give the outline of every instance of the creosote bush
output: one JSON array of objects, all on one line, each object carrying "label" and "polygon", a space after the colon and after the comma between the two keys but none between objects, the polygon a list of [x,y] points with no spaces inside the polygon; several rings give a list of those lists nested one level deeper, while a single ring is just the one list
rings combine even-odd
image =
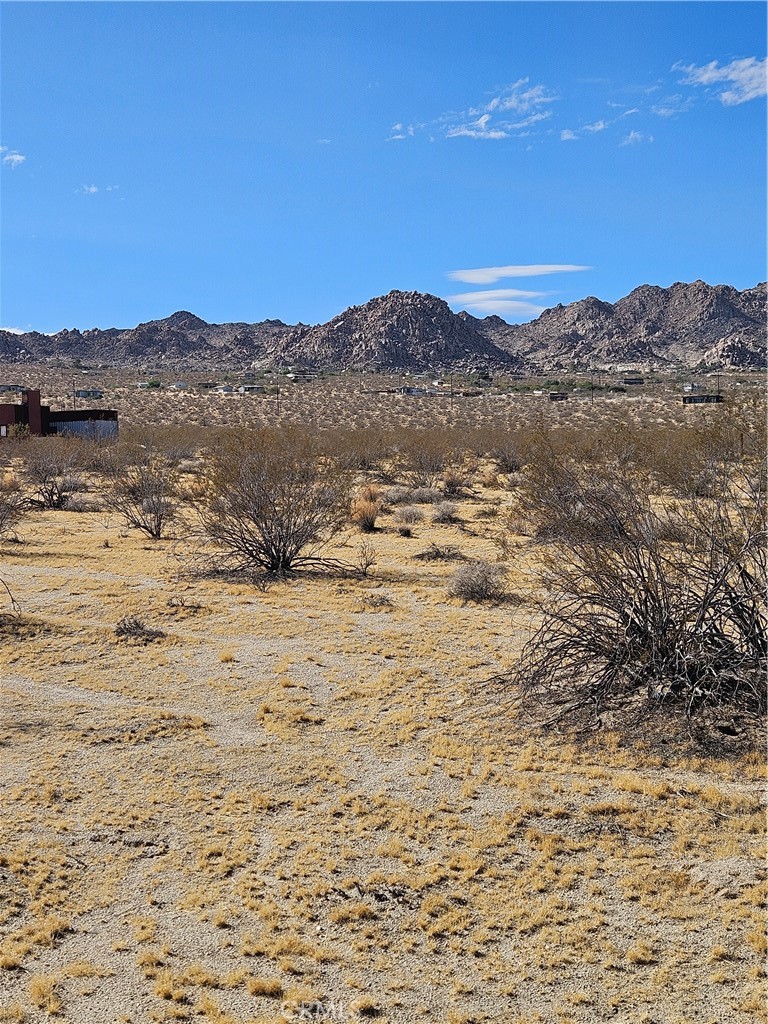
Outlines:
[{"label": "creosote bush", "polygon": [[128,526],[138,529],[154,540],[161,539],[177,518],[179,511],[179,477],[178,462],[172,453],[139,447],[127,452],[117,449],[104,461],[103,468],[109,481],[104,500],[105,507],[122,515]]},{"label": "creosote bush", "polygon": [[499,680],[505,693],[517,692],[522,706],[548,722],[599,722],[602,716],[636,718],[663,707],[693,718],[709,711],[761,715],[766,711],[765,679],[768,649],[766,594],[766,497],[763,488],[750,486],[739,470],[720,465],[707,497],[692,495],[664,505],[650,499],[647,478],[615,465],[585,473],[552,458],[545,472],[532,473],[526,486],[526,500],[536,522],[536,534],[551,541],[541,552],[548,597],[541,602],[542,624],[525,647],[516,670]]},{"label": "creosote bush", "polygon": [[499,602],[507,600],[510,596],[507,587],[508,568],[500,564],[477,561],[458,567],[452,577],[448,592],[449,596],[456,597],[465,602]]},{"label": "creosote bush", "polygon": [[201,510],[201,518],[206,533],[229,557],[231,568],[284,576],[298,569],[343,568],[341,561],[321,555],[322,549],[341,529],[348,520],[351,483],[350,475],[331,460],[320,456],[308,435],[265,431],[254,436],[241,436],[232,448],[214,453],[207,498]]},{"label": "creosote bush", "polygon": [[79,441],[64,437],[27,437],[22,446],[22,478],[30,490],[32,503],[44,509],[55,510],[64,509],[73,495],[85,488],[83,473],[85,459],[84,447]]}]

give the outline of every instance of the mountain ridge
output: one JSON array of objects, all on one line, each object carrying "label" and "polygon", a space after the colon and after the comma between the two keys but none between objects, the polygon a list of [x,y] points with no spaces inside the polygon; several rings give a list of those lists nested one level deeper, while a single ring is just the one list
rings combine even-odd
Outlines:
[{"label": "mountain ridge", "polygon": [[593,296],[544,310],[534,321],[511,325],[496,315],[478,319],[465,311],[454,313],[443,299],[426,293],[396,290],[345,310],[323,325],[287,324],[280,320],[212,324],[185,310],[129,328],[65,329],[54,334],[0,332],[0,359],[8,362],[85,361],[120,367],[166,366],[194,370],[251,366],[297,365],[331,369],[411,370],[488,368],[529,371],[615,365],[663,366],[766,367],[766,282],[740,291],[729,285],[709,285],[699,280],[689,283],[677,282],[667,288],[644,283],[613,304]]}]

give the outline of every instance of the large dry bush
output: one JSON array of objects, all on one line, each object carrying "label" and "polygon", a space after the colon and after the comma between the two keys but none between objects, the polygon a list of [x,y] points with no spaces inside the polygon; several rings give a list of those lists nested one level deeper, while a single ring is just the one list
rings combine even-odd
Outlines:
[{"label": "large dry bush", "polygon": [[105,508],[120,514],[128,526],[139,530],[154,540],[161,539],[179,518],[180,494],[179,451],[159,450],[139,444],[119,446],[108,452],[102,461],[101,468],[107,479],[107,485],[103,499]]},{"label": "large dry bush", "polygon": [[306,432],[265,432],[238,436],[230,447],[213,454],[206,499],[201,510],[201,517],[207,535],[226,552],[233,569],[256,570],[282,577],[300,568],[320,568],[339,563],[323,555],[321,550],[349,519],[351,481],[350,474],[320,452]]},{"label": "large dry bush", "polygon": [[766,593],[766,500],[764,484],[753,485],[743,473],[721,464],[707,498],[690,495],[666,507],[650,497],[647,477],[629,474],[625,466],[604,466],[587,473],[550,455],[530,468],[524,499],[537,536],[550,542],[540,549],[546,597],[540,602],[541,624],[528,642],[514,671],[498,681],[507,694],[512,687],[538,719],[576,724],[608,714],[634,719],[660,707],[677,709],[690,719],[711,711],[760,715],[766,711],[765,675],[768,651]]},{"label": "large dry bush", "polygon": [[20,446],[21,466],[21,478],[30,493],[30,502],[44,509],[64,509],[75,494],[85,489],[85,472],[90,460],[90,451],[88,445],[78,439],[52,436],[50,437],[27,437]]}]

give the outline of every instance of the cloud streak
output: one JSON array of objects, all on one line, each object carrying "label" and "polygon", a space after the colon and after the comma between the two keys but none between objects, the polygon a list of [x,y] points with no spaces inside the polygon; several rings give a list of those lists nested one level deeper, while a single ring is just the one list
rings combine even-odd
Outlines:
[{"label": "cloud streak", "polygon": [[15,150],[9,150],[9,148],[4,146],[0,146],[0,152],[3,165],[8,166],[12,169],[15,169],[26,161],[26,156]]},{"label": "cloud streak", "polygon": [[541,297],[551,293],[545,292],[503,288],[466,292],[447,296],[446,301],[452,305],[487,314],[513,314],[518,316],[531,315],[538,315],[545,307],[533,303],[528,300]]},{"label": "cloud streak", "polygon": [[638,145],[644,143],[653,143],[654,139],[653,135],[647,135],[635,130],[633,130],[620,141],[619,146],[621,147]]},{"label": "cloud streak", "polygon": [[679,64],[673,65],[673,71],[685,72],[680,84],[700,86],[728,86],[718,90],[717,95],[723,105],[728,106],[738,105],[766,95],[768,88],[768,58],[758,59],[754,57],[734,59],[729,63],[721,66],[717,60],[701,66]]},{"label": "cloud streak", "polygon": [[542,276],[551,274],[576,272],[590,270],[590,266],[563,264],[548,264],[544,265],[513,265],[451,271],[447,273],[447,277],[452,280],[473,284],[492,284],[505,278],[528,277]]},{"label": "cloud streak", "polygon": [[464,137],[473,139],[496,140],[509,138],[552,116],[547,107],[559,98],[543,84],[531,85],[528,77],[518,80],[500,91],[488,101],[465,111],[443,115],[437,122],[442,129],[446,138]]}]

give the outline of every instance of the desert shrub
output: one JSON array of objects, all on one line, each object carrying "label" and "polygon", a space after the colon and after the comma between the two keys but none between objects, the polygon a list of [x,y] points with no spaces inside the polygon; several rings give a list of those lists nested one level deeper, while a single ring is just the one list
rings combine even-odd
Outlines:
[{"label": "desert shrub", "polygon": [[30,490],[32,503],[44,509],[64,509],[73,495],[85,488],[84,470],[84,449],[80,443],[63,437],[35,437],[27,440],[24,445],[21,474],[23,480]]},{"label": "desert shrub", "polygon": [[509,596],[507,585],[508,569],[501,564],[475,561],[460,567],[453,574],[448,592],[449,596],[456,597],[465,602],[500,602],[506,600]]},{"label": "desert shrub", "polygon": [[381,511],[381,502],[373,500],[365,495],[359,494],[352,503],[352,507],[351,514],[352,522],[356,523],[361,534],[372,534],[376,527],[376,521]]},{"label": "desert shrub", "polygon": [[398,485],[387,488],[383,493],[383,500],[388,505],[394,505],[403,504],[409,501],[413,489]]},{"label": "desert shrub", "polygon": [[161,630],[148,627],[143,620],[135,616],[126,616],[118,621],[114,631],[116,636],[121,639],[131,639],[146,644],[152,642],[165,636],[165,633]]},{"label": "desert shrub", "polygon": [[471,479],[467,474],[455,468],[448,468],[443,475],[443,494],[447,497],[459,497],[465,495],[471,488]]},{"label": "desert shrub", "polygon": [[393,465],[394,477],[404,485],[414,488],[435,488],[445,467],[447,442],[445,438],[428,431],[413,431],[403,435],[399,450],[396,454]]},{"label": "desert shrub", "polygon": [[432,487],[415,487],[411,489],[407,500],[411,503],[416,504],[431,504],[442,501],[443,496],[442,492],[436,488]]},{"label": "desert shrub", "polygon": [[425,549],[415,554],[414,559],[422,561],[450,561],[465,560],[465,556],[457,546],[453,545],[438,545],[433,542]]},{"label": "desert shrub", "polygon": [[176,459],[161,452],[141,449],[127,457],[120,457],[120,452],[104,465],[108,480],[108,485],[103,501],[105,507],[122,515],[128,526],[138,529],[154,540],[162,538],[171,524],[177,519],[179,512],[179,475]]},{"label": "desert shrub", "polygon": [[460,521],[458,515],[458,509],[457,505],[451,502],[441,502],[435,506],[432,518],[432,521],[437,524],[454,524]]},{"label": "desert shrub", "polygon": [[622,516],[625,510],[632,507],[632,501],[638,487],[650,489],[649,479],[630,478],[627,467],[617,464],[592,467],[587,471],[577,460],[563,458],[550,448],[542,448],[532,457],[516,495],[516,500],[508,515],[508,524],[518,533],[532,536],[541,541],[566,540],[583,541],[592,537],[621,534],[623,527]]},{"label": "desert shrub", "polygon": [[443,498],[442,492],[435,488],[420,487],[416,488],[397,485],[388,488],[384,493],[384,501],[389,505],[416,504],[430,504],[438,502]]},{"label": "desert shrub", "polygon": [[266,432],[247,443],[242,439],[229,450],[214,454],[207,497],[200,514],[207,535],[229,555],[232,569],[253,569],[283,577],[299,568],[320,568],[339,563],[320,554],[322,549],[348,519],[351,483],[349,474],[330,461],[320,457],[310,438],[293,435]]},{"label": "desert shrub", "polygon": [[499,681],[518,692],[522,703],[550,722],[599,721],[603,714],[635,719],[662,707],[677,710],[689,719],[713,708],[761,715],[766,709],[765,678],[768,648],[768,615],[764,585],[766,566],[766,501],[764,492],[744,487],[742,478],[722,470],[712,497],[679,499],[669,510],[654,508],[643,480],[604,470],[599,478],[588,476],[575,480],[569,507],[579,508],[579,524],[573,529],[555,531],[549,550],[542,553],[547,598],[541,602],[542,623],[526,645],[516,669]]},{"label": "desert shrub", "polygon": [[395,516],[396,521],[400,524],[410,526],[423,521],[424,517],[424,512],[418,506],[412,505],[403,505],[397,509]]},{"label": "desert shrub", "polygon": [[488,452],[489,457],[495,462],[499,472],[506,474],[517,473],[522,468],[523,460],[516,440],[508,435],[504,434],[496,437]]},{"label": "desert shrub", "polygon": [[11,475],[0,476],[0,538],[12,534],[22,518],[27,504],[17,480]]}]

